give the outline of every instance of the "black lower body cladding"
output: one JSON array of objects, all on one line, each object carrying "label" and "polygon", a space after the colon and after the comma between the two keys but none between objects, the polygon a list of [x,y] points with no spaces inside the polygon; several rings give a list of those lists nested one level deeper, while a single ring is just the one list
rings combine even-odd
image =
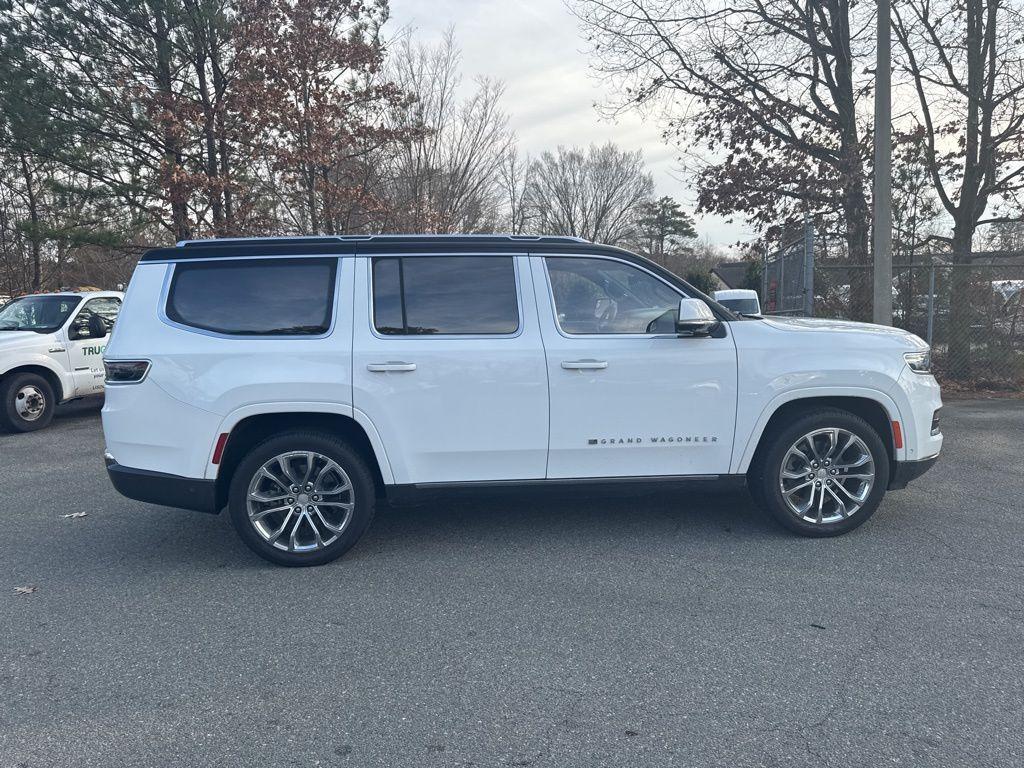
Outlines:
[{"label": "black lower body cladding", "polygon": [[932,468],[940,457],[937,455],[926,459],[917,461],[909,461],[895,462],[894,469],[888,487],[889,490],[897,490],[905,488],[908,483],[916,479]]},{"label": "black lower body cladding", "polygon": [[130,499],[166,506],[215,514],[219,512],[216,500],[216,481],[184,477],[152,471],[121,466],[108,458],[107,463],[107,471],[111,481],[118,492]]}]

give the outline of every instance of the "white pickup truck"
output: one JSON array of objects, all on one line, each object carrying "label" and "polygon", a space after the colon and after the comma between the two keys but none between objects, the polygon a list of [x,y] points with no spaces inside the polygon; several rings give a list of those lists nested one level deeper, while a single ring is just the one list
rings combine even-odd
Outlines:
[{"label": "white pickup truck", "polygon": [[10,431],[24,432],[42,429],[51,422],[57,403],[101,393],[104,388],[102,358],[110,331],[119,313],[123,296],[119,291],[80,291],[28,295],[12,299],[0,308],[0,425]]},{"label": "white pickup truck", "polygon": [[227,507],[241,538],[261,556],[286,565],[313,565],[341,555],[367,529],[379,494],[394,499],[441,491],[632,484],[663,487],[709,481],[746,480],[758,502],[792,531],[811,537],[849,532],[873,514],[887,489],[900,488],[933,465],[941,449],[939,388],[929,371],[930,352],[923,340],[899,329],[839,321],[750,317],[732,312],[657,265],[621,249],[561,237],[469,236],[375,236],[192,242],[145,253],[134,273],[120,320],[105,354],[107,386],[103,418],[109,475],[117,489],[130,498],[211,512]]}]

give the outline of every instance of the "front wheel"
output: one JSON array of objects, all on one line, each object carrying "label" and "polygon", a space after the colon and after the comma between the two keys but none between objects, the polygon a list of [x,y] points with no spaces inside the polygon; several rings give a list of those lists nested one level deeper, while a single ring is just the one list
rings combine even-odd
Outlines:
[{"label": "front wheel", "polygon": [[881,437],[866,421],[850,412],[828,409],[799,417],[769,437],[748,477],[753,495],[772,516],[788,529],[801,535],[814,537],[837,536],[860,526],[874,513],[883,498],[889,479],[889,458]]},{"label": "front wheel", "polygon": [[45,428],[52,421],[56,406],[54,390],[46,379],[36,373],[17,373],[10,376],[0,384],[0,424],[10,432],[29,432]]},{"label": "front wheel", "polygon": [[357,542],[372,521],[375,504],[375,486],[367,463],[347,444],[329,435],[318,433],[295,432],[268,439],[251,450],[238,466],[232,478],[229,494],[229,514],[237,533],[252,550],[269,561],[285,566],[307,566],[324,564],[341,556]]}]

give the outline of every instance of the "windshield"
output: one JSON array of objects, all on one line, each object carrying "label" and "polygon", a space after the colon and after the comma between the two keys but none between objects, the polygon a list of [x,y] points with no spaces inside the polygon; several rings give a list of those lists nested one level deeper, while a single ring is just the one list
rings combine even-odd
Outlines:
[{"label": "windshield", "polygon": [[0,331],[18,331],[53,332],[60,328],[77,306],[81,299],[76,296],[39,295],[37,296],[28,296],[13,300],[0,309]]}]

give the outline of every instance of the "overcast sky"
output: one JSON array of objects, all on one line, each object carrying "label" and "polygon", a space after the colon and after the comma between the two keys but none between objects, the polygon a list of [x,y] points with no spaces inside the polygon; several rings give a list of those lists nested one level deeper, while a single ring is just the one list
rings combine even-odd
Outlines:
[{"label": "overcast sky", "polygon": [[[413,28],[415,39],[429,43],[438,41],[448,26],[454,25],[456,38],[463,53],[463,75],[467,81],[478,75],[502,80],[506,86],[504,105],[523,150],[532,154],[560,145],[582,145],[612,141],[627,150],[642,149],[659,193],[677,198],[691,213],[694,200],[686,182],[677,172],[676,153],[662,142],[657,122],[632,114],[620,117],[613,122],[600,116],[593,105],[614,95],[590,73],[578,22],[560,0],[391,0],[391,34],[403,27]],[[698,235],[723,246],[752,237],[754,233],[741,221],[731,224],[719,217],[697,218]]]}]

